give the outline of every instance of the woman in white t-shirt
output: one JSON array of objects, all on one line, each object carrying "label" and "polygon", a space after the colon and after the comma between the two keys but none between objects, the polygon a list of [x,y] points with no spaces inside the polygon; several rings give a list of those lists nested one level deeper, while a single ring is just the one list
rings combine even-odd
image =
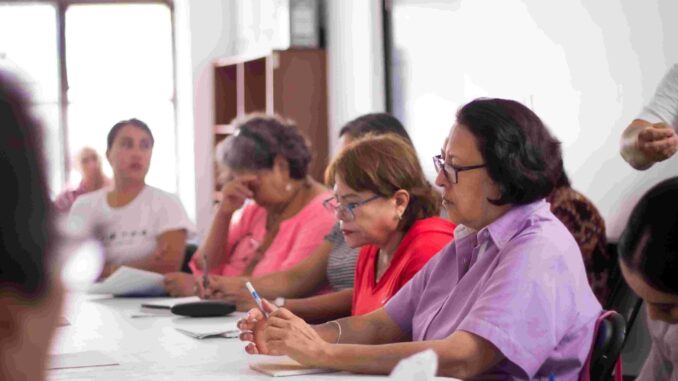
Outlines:
[{"label": "woman in white t-shirt", "polygon": [[675,63],[667,72],[659,85],[651,102],[645,106],[641,113],[624,131],[621,138],[621,156],[634,168],[640,170],[647,169],[656,163],[671,158],[678,150],[678,63]]},{"label": "woman in white t-shirt", "polygon": [[114,186],[86,194],[77,199],[69,214],[69,226],[76,231],[91,234],[103,244],[106,256],[102,277],[108,276],[122,265],[162,273],[178,271],[183,259],[187,234],[192,231],[193,227],[182,205],[176,196],[145,184],[145,177],[148,171],[154,143],[153,135],[145,123],[135,118],[119,122],[108,133],[106,156],[114,172]]}]

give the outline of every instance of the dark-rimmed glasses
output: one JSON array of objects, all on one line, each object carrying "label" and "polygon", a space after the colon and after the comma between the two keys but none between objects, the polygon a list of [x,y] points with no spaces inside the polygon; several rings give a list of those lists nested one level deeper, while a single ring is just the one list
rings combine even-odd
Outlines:
[{"label": "dark-rimmed glasses", "polygon": [[486,167],[486,164],[475,165],[467,166],[456,166],[449,164],[445,163],[444,159],[441,154],[433,156],[433,161],[436,172],[439,173],[442,171],[447,181],[452,184],[458,184],[458,172],[476,169]]},{"label": "dark-rimmed glasses", "polygon": [[353,221],[355,218],[354,209],[355,209],[380,197],[378,194],[367,199],[362,201],[349,203],[344,205],[338,202],[336,196],[334,196],[323,201],[323,206],[327,209],[335,214],[337,218],[347,222]]}]

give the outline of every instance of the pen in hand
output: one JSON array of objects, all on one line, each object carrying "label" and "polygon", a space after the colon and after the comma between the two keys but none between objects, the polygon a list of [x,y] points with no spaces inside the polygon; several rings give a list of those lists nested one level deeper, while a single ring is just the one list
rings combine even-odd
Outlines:
[{"label": "pen in hand", "polygon": [[264,309],[263,303],[262,300],[254,288],[252,284],[249,281],[244,284],[252,296],[256,304],[266,318],[268,318],[268,314]]},{"label": "pen in hand", "polygon": [[203,294],[207,291],[208,283],[208,266],[206,253],[203,251],[202,255],[203,257],[203,275],[202,282],[203,290]]}]

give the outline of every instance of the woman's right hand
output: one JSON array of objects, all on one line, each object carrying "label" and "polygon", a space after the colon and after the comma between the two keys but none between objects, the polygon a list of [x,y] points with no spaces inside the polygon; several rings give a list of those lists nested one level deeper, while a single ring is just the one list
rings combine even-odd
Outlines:
[{"label": "woman's right hand", "polygon": [[195,279],[193,275],[180,272],[175,272],[173,273],[168,273],[163,276],[163,281],[165,289],[171,297],[181,297],[190,296],[194,295],[194,286]]},{"label": "woman's right hand", "polygon": [[[250,342],[245,348],[246,352],[250,354],[279,355],[278,353],[271,352],[268,348],[265,342],[265,336],[266,332],[267,320],[262,311],[258,308],[253,308],[248,312],[246,317],[238,321],[237,326],[240,331],[240,341]],[[262,299],[263,307],[269,315],[278,308],[265,299]]]},{"label": "woman's right hand", "polygon": [[252,198],[254,194],[251,189],[251,184],[257,180],[257,175],[242,175],[244,176],[239,176],[230,180],[223,185],[221,189],[221,193],[222,199],[219,208],[219,212],[223,215],[232,215],[237,210],[242,207],[247,198]]},{"label": "woman's right hand", "polygon": [[236,292],[240,288],[245,288],[245,283],[250,279],[246,277],[218,276],[219,275],[209,275],[207,281],[207,287],[204,287],[202,276],[196,280],[197,295],[204,299],[224,299],[230,303],[229,296]]}]

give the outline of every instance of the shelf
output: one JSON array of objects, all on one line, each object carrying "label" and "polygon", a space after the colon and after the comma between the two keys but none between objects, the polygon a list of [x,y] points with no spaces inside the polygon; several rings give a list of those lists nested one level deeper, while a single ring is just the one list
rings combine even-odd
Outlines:
[{"label": "shelf", "polygon": [[224,135],[230,135],[234,133],[235,131],[234,127],[230,124],[218,124],[214,126],[214,132],[215,134]]},{"label": "shelf", "polygon": [[237,108],[238,90],[237,66],[229,66],[227,67],[219,67],[215,68],[215,81],[214,85],[215,95],[215,116],[214,123],[219,124],[228,124],[237,116],[238,112]]},{"label": "shelf", "polygon": [[265,58],[273,52],[270,50],[261,50],[263,51],[254,52],[250,54],[245,54],[227,57],[219,58],[213,61],[216,67],[222,67],[234,65],[246,62],[260,59]]},{"label": "shelf", "polygon": [[[215,145],[235,132],[231,124],[233,119],[255,112],[276,113],[295,122],[301,133],[310,141],[314,158],[310,165],[309,172],[317,180],[322,181],[328,158],[328,126],[326,56],[324,49],[293,49],[281,51],[260,51],[249,54],[221,58],[214,61],[214,107],[213,132]],[[215,166],[215,180],[218,174]]]}]

